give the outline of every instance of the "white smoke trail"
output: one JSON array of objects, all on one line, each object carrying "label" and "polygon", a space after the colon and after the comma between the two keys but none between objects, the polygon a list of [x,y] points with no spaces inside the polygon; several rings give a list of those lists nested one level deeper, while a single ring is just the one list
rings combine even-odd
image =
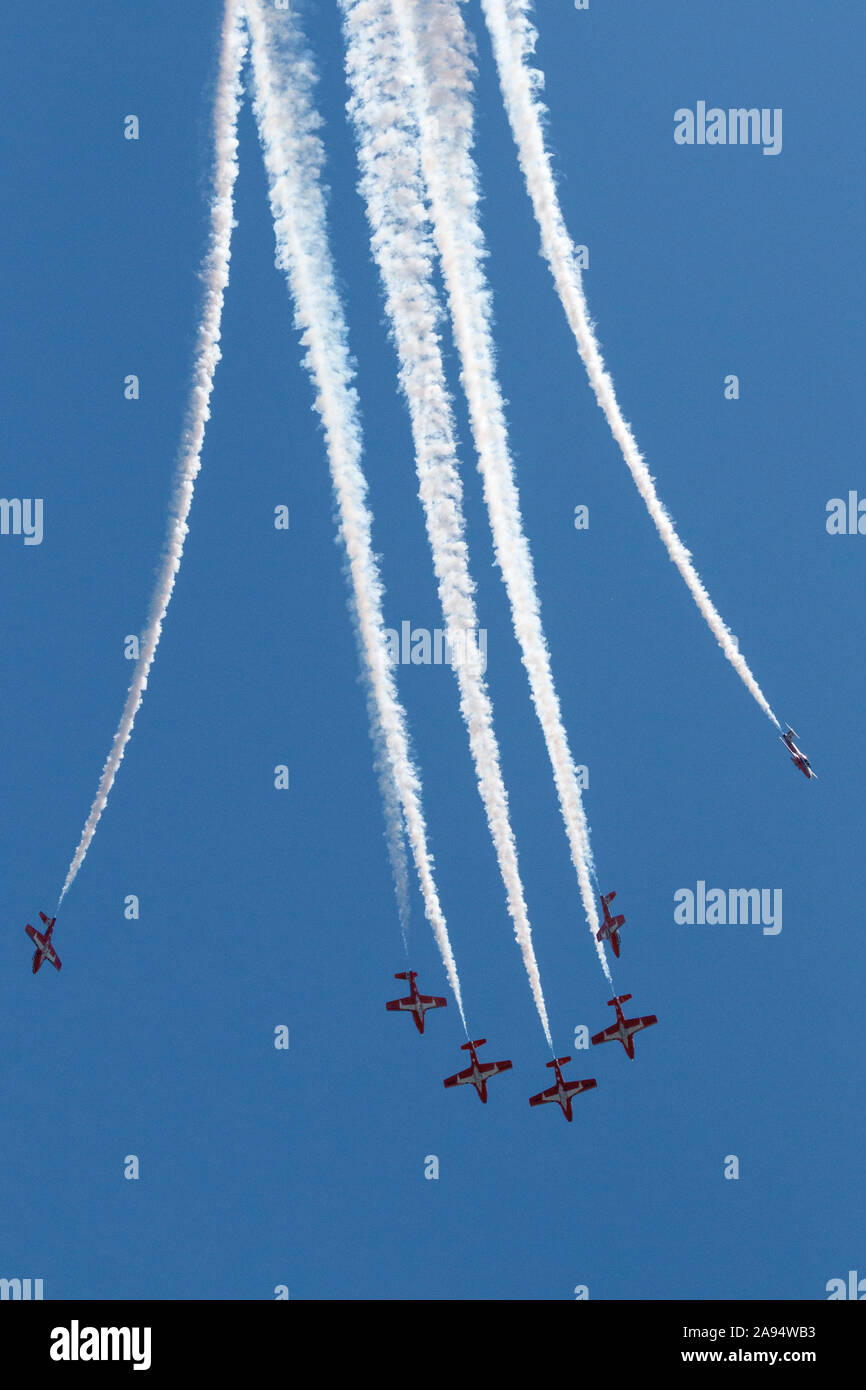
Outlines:
[{"label": "white smoke trail", "polygon": [[[398,789],[393,774],[384,730],[371,683],[367,676],[367,709],[374,752],[374,763],[384,815],[386,846],[393,879],[399,922],[404,949],[408,956],[411,913],[408,858],[406,846],[405,823]],[[357,606],[352,600],[349,607],[352,612],[360,662],[365,672],[367,664],[357,616]]]},{"label": "white smoke trail", "polygon": [[229,274],[231,232],[234,224],[233,195],[237,171],[237,122],[241,91],[241,72],[246,50],[240,0],[226,0],[221,37],[221,52],[213,121],[215,150],[210,238],[203,272],[204,306],[198,334],[192,387],[163,562],[151,604],[137,662],[125,704],[85,827],[69,868],[58,902],[58,908],[79,870],[89,848],[112,787],[142,701],[182,557],[195,481],[198,474],[215,369],[221,355],[219,344],[222,307]]},{"label": "white smoke trail", "polygon": [[432,256],[411,104],[410,82],[389,0],[340,0],[347,43],[347,71],[352,95],[349,106],[358,137],[361,186],[372,231],[372,245],[385,290],[386,304],[398,353],[400,382],[409,406],[422,501],[447,632],[466,637],[465,655],[454,663],[459,684],[461,709],[468,733],[480,791],[506,891],[509,910],[535,1002],[548,1043],[552,1042],[519,869],[490,704],[475,635],[478,625],[468,561],[453,423],[436,326],[440,312],[432,278]]},{"label": "white smoke trail", "polygon": [[543,84],[543,75],[529,66],[528,59],[534,50],[538,36],[529,18],[529,0],[481,0],[493,47],[502,92],[521,167],[540,231],[542,247],[592,387],[626,463],[665,546],[723,652],[765,714],[781,727],[734,639],[713,604],[655,488],[654,481],[619,406],[610,374],[606,370],[590,319],[572,243],[561,212],[543,131],[546,110],[535,94]]},{"label": "white smoke trail", "polygon": [[531,553],[525,533],[509,447],[504,405],[497,378],[491,318],[491,299],[482,264],[485,248],[477,213],[478,185],[473,155],[472,68],[468,36],[455,0],[392,0],[401,38],[400,64],[412,95],[419,130],[422,165],[429,195],[434,239],[438,249],[462,371],[462,377],[498,562],[509,597],[512,617],[535,708],[543,732],[586,917],[604,973],[612,986],[604,945],[596,939],[599,923],[591,876],[594,872],[586,817],[554,681],[542,622]]},{"label": "white smoke trail", "polygon": [[[248,11],[255,96],[255,112],[264,154],[276,238],[278,266],[285,272],[295,308],[295,321],[307,352],[305,362],[316,390],[315,408],[322,421],[352,586],[354,613],[375,716],[373,723],[388,775],[383,777],[389,833],[399,836],[404,822],[419,879],[423,900],[465,1028],[466,1024],[459,978],[435,882],[422,809],[420,779],[411,759],[405,714],[398,697],[386,642],[382,605],[383,588],[371,540],[371,515],[366,502],[367,485],[361,465],[362,441],[345,320],[337,289],[329,245],[321,174],[325,152],[316,131],[320,122],[312,100],[313,72],[289,16],[266,18],[257,0],[249,0]],[[398,797],[401,820],[393,801]]]}]

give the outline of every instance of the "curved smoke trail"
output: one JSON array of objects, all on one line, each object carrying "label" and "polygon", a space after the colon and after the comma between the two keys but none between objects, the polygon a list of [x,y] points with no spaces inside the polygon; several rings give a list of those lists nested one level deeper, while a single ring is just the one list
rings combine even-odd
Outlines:
[{"label": "curved smoke trail", "polygon": [[247,47],[240,0],[226,0],[221,37],[221,52],[214,115],[215,158],[209,246],[203,270],[204,308],[198,332],[192,389],[183,440],[164,558],[151,604],[137,662],[124,707],[87,821],[60,894],[58,908],[82,865],[111,790],[143,698],[182,557],[195,481],[201,466],[201,455],[215,370],[220,357],[220,327],[224,296],[229,276],[231,232],[234,224],[233,195],[237,172],[237,124],[241,93],[241,72]]},{"label": "curved smoke trail", "polygon": [[690,554],[678,536],[672,520],[658,496],[653,479],[617,401],[613,381],[604,364],[583,293],[581,274],[561,211],[542,128],[547,111],[536,95],[544,79],[528,62],[538,37],[529,17],[529,0],[480,0],[493,46],[501,88],[522,171],[540,231],[543,255],[547,261],[596,398],[669,555],[679,571],[722,650],[761,709],[779,729],[779,722],[695,569]]}]

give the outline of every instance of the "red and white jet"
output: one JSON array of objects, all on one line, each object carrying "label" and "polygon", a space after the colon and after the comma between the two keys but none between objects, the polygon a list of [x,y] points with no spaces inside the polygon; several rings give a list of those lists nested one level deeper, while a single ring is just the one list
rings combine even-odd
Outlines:
[{"label": "red and white jet", "polygon": [[546,1063],[547,1067],[555,1069],[556,1081],[555,1085],[530,1098],[529,1103],[531,1107],[547,1103],[559,1103],[567,1121],[572,1122],[572,1097],[597,1086],[597,1081],[593,1078],[565,1082],[562,1076],[561,1066],[571,1061],[569,1055]]},{"label": "red and white jet", "polygon": [[612,891],[606,895],[602,895],[600,900],[604,911],[604,920],[596,934],[597,941],[609,940],[616,958],[620,957],[620,944],[618,934],[620,928],[624,925],[626,920],[624,915],[611,916],[608,905],[616,896],[616,892]]},{"label": "red and white jet", "polygon": [[420,995],[416,985],[417,972],[413,971],[396,973],[395,978],[401,980],[408,980],[410,985],[410,997],[394,1000],[386,1003],[386,1009],[390,1011],[411,1011],[415,1025],[418,1031],[423,1034],[424,1030],[424,1015],[427,1010],[447,1006],[446,998]]},{"label": "red and white jet", "polygon": [[791,760],[808,779],[817,779],[817,775],[812,769],[808,759],[799,749],[794,741],[797,735],[789,725],[786,733],[780,736],[781,740],[785,745],[791,755]]},{"label": "red and white jet", "polygon": [[591,1042],[595,1045],[610,1040],[620,1040],[629,1058],[635,1059],[634,1034],[658,1022],[657,1016],[653,1015],[628,1019],[624,1018],[621,1005],[631,999],[631,994],[625,994],[607,1002],[616,1009],[617,1021],[606,1029],[591,1038]]},{"label": "red and white jet", "polygon": [[36,946],[33,961],[32,970],[34,974],[38,972],[43,962],[48,961],[59,971],[61,967],[61,962],[54,949],[51,939],[56,917],[49,919],[41,910],[39,916],[47,929],[43,935],[28,923],[25,928],[26,932]]},{"label": "red and white jet", "polygon": [[469,1068],[445,1079],[443,1083],[446,1088],[468,1084],[474,1085],[483,1104],[487,1102],[487,1079],[496,1074],[513,1068],[510,1060],[487,1063],[480,1063],[475,1050],[485,1044],[486,1038],[461,1044],[461,1050],[469,1050],[473,1062]]}]

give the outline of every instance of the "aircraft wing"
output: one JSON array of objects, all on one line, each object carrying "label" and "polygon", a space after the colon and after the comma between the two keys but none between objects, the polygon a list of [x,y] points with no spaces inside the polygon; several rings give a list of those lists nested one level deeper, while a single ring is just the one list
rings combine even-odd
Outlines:
[{"label": "aircraft wing", "polygon": [[386,1002],[386,1009],[389,1011],[402,1011],[411,1008],[413,1002],[411,998],[405,998]]},{"label": "aircraft wing", "polygon": [[453,1087],[459,1085],[466,1084],[471,1081],[473,1074],[473,1070],[471,1067],[445,1079],[443,1083],[444,1087]]},{"label": "aircraft wing", "polygon": [[653,1015],[648,1016],[643,1016],[631,1022],[637,1022],[641,1028],[645,1028],[657,1023],[658,1021],[657,1016]]},{"label": "aircraft wing", "polygon": [[36,929],[29,924],[27,924],[25,928],[26,933],[35,944],[39,945],[42,943],[42,939]]},{"label": "aircraft wing", "polygon": [[597,1081],[594,1079],[583,1079],[570,1082],[566,1082],[564,1088],[569,1095],[576,1095],[588,1090],[597,1087]]},{"label": "aircraft wing", "polygon": [[606,1029],[591,1037],[591,1042],[593,1045],[619,1037],[619,1029],[618,1024],[614,1024]]},{"label": "aircraft wing", "polygon": [[486,1077],[512,1069],[512,1062],[508,1060],[484,1064],[481,1067],[482,1076]]},{"label": "aircraft wing", "polygon": [[447,1006],[447,999],[433,996],[419,996],[419,1002],[427,1008],[434,1008]]},{"label": "aircraft wing", "polygon": [[557,1099],[557,1087],[553,1086],[531,1097],[529,1102],[532,1107],[546,1103],[551,1103]]}]

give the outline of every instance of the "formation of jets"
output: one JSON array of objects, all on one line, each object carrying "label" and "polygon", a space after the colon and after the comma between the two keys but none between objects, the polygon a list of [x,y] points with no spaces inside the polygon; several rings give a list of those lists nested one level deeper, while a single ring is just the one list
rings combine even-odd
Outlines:
[{"label": "formation of jets", "polygon": [[[655,1014],[626,1018],[622,1007],[632,998],[631,994],[621,994],[608,1001],[608,1005],[615,1009],[616,1021],[591,1037],[591,1045],[599,1045],[608,1041],[620,1041],[629,1059],[635,1060],[635,1034],[659,1022]],[[566,1081],[561,1068],[572,1060],[566,1055],[545,1064],[555,1072],[555,1084],[529,1098],[531,1107],[552,1103],[559,1105],[567,1121],[573,1120],[572,1103],[574,1097],[597,1087],[595,1077]],[[481,1062],[476,1050],[486,1044],[486,1039],[466,1041],[461,1050],[470,1052],[471,1065],[444,1080],[445,1088],[467,1085],[474,1086],[482,1103],[487,1103],[487,1082],[493,1076],[512,1069],[512,1061]],[[430,1009],[444,1007],[448,1002],[443,998],[421,995],[416,984],[417,971],[398,973],[394,978],[409,981],[410,995],[386,1003],[387,1010],[411,1012],[417,1030],[423,1034],[425,1012]],[[616,890],[600,895],[603,919],[596,933],[596,941],[609,943],[616,958],[620,958],[621,948],[619,933],[626,921],[624,914],[612,915],[610,907],[616,896]],[[796,732],[789,726],[781,738],[791,756],[791,760],[809,780],[816,777],[807,758],[795,744]]]},{"label": "formation of jets", "polygon": [[[572,1101],[574,1097],[597,1087],[596,1078],[565,1081],[561,1068],[572,1060],[567,1056],[554,1059],[546,1065],[555,1071],[555,1084],[531,1097],[528,1103],[533,1107],[550,1103],[559,1104],[567,1121],[572,1122]],[[485,1045],[486,1039],[466,1041],[461,1049],[470,1053],[471,1065],[444,1080],[445,1088],[467,1085],[474,1086],[482,1103],[487,1103],[487,1082],[493,1076],[512,1069],[512,1061],[481,1062],[476,1050]],[[591,1037],[592,1046],[618,1039],[630,1060],[635,1058],[634,1034],[657,1023],[656,1014],[625,1018],[622,1006],[632,998],[631,994],[624,994],[607,1001],[616,1011],[616,1022]],[[416,970],[409,970],[395,974],[396,979],[408,982],[409,995],[386,1003],[386,1010],[411,1013],[417,1032],[424,1033],[426,1011],[448,1006],[444,997],[423,995],[418,991]],[[39,915],[45,928],[42,933],[28,923],[24,929],[36,947],[31,971],[36,974],[46,960],[59,971],[62,965],[51,941],[56,917],[49,918],[40,910]],[[617,895],[613,890],[600,896],[603,920],[596,934],[596,940],[610,942],[615,958],[619,958],[621,949],[619,933],[626,920],[623,914],[612,916],[609,905]],[[796,745],[796,732],[789,725],[786,732],[780,736],[797,768],[810,780],[816,777],[808,758]]]},{"label": "formation of jets", "polygon": [[[443,1080],[445,1089],[469,1084],[474,1087],[482,1103],[486,1104],[488,1099],[487,1082],[494,1076],[512,1069],[512,1060],[486,1062],[479,1059],[477,1050],[486,1045],[486,1039],[481,1038],[461,1044],[461,1049],[470,1053],[471,1065]],[[533,1107],[550,1103],[559,1105],[567,1121],[573,1120],[572,1104],[575,1097],[598,1086],[595,1077],[566,1081],[561,1068],[572,1060],[568,1055],[554,1059],[546,1065],[555,1071],[555,1084],[531,1097],[528,1104]],[[658,1022],[656,1014],[625,1019],[622,1007],[632,996],[625,994],[608,1001],[616,1010],[616,1022],[591,1038],[592,1045],[615,1039],[621,1042],[629,1058],[635,1059],[634,1034]],[[395,979],[409,981],[410,996],[386,1002],[386,1010],[396,1012],[410,1012],[419,1034],[424,1032],[425,1013],[430,1009],[446,1007],[447,999],[419,994],[416,971],[396,973]],[[600,898],[605,910],[605,922],[599,934],[614,943],[620,926],[625,922],[624,917],[611,918],[606,906],[616,894],[612,892]],[[618,943],[614,952],[619,955]]]},{"label": "formation of jets", "polygon": [[28,923],[25,927],[25,931],[34,943],[36,947],[33,959],[32,970],[33,974],[37,973],[44,961],[48,961],[59,971],[61,967],[61,962],[54,949],[51,939],[56,917],[49,919],[41,910],[39,915],[46,928],[45,932],[41,933]]}]

